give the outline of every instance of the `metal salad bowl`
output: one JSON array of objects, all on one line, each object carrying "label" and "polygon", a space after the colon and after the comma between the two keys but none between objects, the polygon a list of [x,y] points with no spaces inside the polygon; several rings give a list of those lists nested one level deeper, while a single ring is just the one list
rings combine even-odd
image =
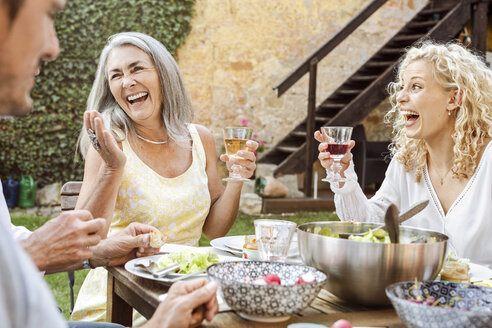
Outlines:
[{"label": "metal salad bowl", "polygon": [[387,244],[357,241],[320,235],[314,232],[328,226],[333,233],[356,233],[377,227],[379,224],[346,222],[314,222],[299,225],[297,229],[300,256],[305,265],[312,266],[326,273],[328,277],[325,287],[328,291],[343,299],[360,304],[370,306],[377,306],[391,304],[385,293],[385,287],[396,282],[412,280],[432,280],[436,278],[440,271],[444,262],[448,237],[440,233],[414,228],[400,226],[400,244]]}]

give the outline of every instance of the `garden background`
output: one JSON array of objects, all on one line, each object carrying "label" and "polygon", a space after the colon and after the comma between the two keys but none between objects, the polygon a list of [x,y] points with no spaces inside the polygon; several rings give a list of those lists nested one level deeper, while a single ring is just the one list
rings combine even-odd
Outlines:
[{"label": "garden background", "polygon": [[104,1],[79,0],[67,2],[66,9],[56,16],[56,25],[61,51],[59,58],[55,61],[42,64],[41,73],[36,79],[36,84],[32,94],[33,100],[33,112],[25,118],[5,119],[0,120],[0,177],[4,180],[12,173],[18,178],[21,173],[32,175],[40,187],[55,182],[63,182],[82,179],[83,163],[76,155],[76,143],[82,124],[82,120],[86,102],[94,77],[99,55],[109,36],[120,31],[140,31],[149,34],[160,40],[174,56],[177,49],[186,38],[191,28],[194,0],[166,1],[166,6],[162,5],[163,0],[112,0]]},{"label": "garden background", "polygon": [[[0,177],[3,181],[13,172],[19,180],[19,173],[31,174],[41,187],[50,183],[81,179],[83,166],[80,160],[76,160],[76,141],[82,125],[82,116],[93,79],[98,57],[109,35],[123,31],[138,31],[150,34],[165,44],[177,59],[195,109],[195,121],[210,128],[216,139],[217,152],[222,145],[221,128],[227,125],[239,125],[243,118],[265,144],[266,151],[280,140],[306,116],[307,100],[307,75],[279,99],[272,87],[300,63],[304,58],[336,32],[367,4],[369,0],[279,0],[266,2],[262,0],[112,0],[104,1],[78,0],[67,2],[67,8],[55,18],[62,53],[55,62],[44,63],[33,92],[34,104],[33,113],[26,118],[0,121]],[[388,0],[383,7],[319,64],[317,99],[322,100],[349,76],[426,3],[426,0]],[[387,140],[387,133],[381,119],[386,107],[382,106],[363,120],[369,140]]]}]

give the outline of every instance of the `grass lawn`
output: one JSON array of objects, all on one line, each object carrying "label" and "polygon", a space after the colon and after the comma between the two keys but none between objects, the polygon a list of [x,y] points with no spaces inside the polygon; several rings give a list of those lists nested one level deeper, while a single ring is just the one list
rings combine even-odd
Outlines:
[{"label": "grass lawn", "polygon": [[[332,212],[301,212],[293,214],[280,214],[276,215],[272,214],[257,215],[253,216],[244,214],[239,215],[231,229],[226,235],[237,235],[254,234],[254,220],[262,218],[288,220],[300,224],[308,222],[338,220],[336,214]],[[55,296],[58,306],[62,309],[64,318],[69,319],[70,313],[70,300],[67,273],[61,273],[45,275],[44,279],[46,280]],[[33,230],[45,223],[50,218],[44,217],[40,217],[28,215],[12,216],[12,220],[15,225],[22,225],[27,227],[28,229]],[[84,279],[89,270],[80,270],[75,273],[75,298]],[[211,242],[203,235],[199,242],[199,246],[209,246]]]}]

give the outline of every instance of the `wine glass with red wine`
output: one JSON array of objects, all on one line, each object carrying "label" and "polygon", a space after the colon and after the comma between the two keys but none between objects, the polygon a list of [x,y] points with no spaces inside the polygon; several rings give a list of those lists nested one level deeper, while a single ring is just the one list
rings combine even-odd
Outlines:
[{"label": "wine glass with red wine", "polygon": [[[245,151],[249,149],[246,145],[246,142],[251,139],[252,131],[250,128],[244,127],[227,127],[223,129],[225,149],[227,154],[231,159],[235,157],[241,159],[237,154],[241,150]],[[239,165],[233,165],[231,168],[231,172],[229,177],[222,179],[225,181],[249,181],[249,179],[243,178],[240,174],[235,171],[238,169]]]},{"label": "wine glass with red wine", "polygon": [[346,182],[347,180],[340,175],[341,166],[340,162],[347,152],[349,147],[349,144],[352,132],[353,127],[333,126],[327,126],[321,127],[321,131],[323,138],[324,142],[328,143],[327,152],[329,152],[331,157],[334,161],[332,165],[329,169],[326,169],[327,175],[328,176],[321,181],[332,182]]}]

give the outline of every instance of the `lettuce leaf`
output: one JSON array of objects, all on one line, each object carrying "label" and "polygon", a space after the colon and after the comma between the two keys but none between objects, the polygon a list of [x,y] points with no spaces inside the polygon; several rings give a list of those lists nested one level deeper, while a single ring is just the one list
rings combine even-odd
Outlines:
[{"label": "lettuce leaf", "polygon": [[179,263],[180,267],[177,272],[181,274],[188,274],[196,272],[205,269],[211,265],[219,262],[219,257],[215,254],[210,254],[210,250],[203,252],[198,252],[191,250],[184,250],[179,252],[175,252],[161,256],[157,262],[154,270],[157,271],[161,270],[175,263]]}]

